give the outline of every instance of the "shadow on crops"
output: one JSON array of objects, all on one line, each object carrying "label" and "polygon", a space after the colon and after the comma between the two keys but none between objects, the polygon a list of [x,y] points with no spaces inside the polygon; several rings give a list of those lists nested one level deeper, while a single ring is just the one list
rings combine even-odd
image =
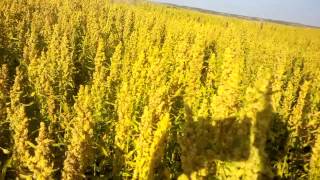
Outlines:
[{"label": "shadow on crops", "polygon": [[[250,134],[251,122],[247,119],[240,121],[235,118],[237,117],[232,117],[215,121],[215,125],[212,124],[212,119],[205,117],[199,117],[193,121],[191,108],[185,105],[186,117],[186,121],[183,133],[179,139],[179,143],[181,147],[181,154],[182,168],[184,172],[189,175],[193,172],[208,166],[213,160],[230,161],[244,161],[248,159],[250,154]],[[212,167],[213,171],[216,168]],[[216,173],[210,172],[214,175]]]},{"label": "shadow on crops", "polygon": [[273,113],[272,119],[270,125],[270,127],[266,144],[266,148],[265,150],[268,156],[274,174],[277,174],[277,170],[276,166],[278,162],[283,162],[285,157],[287,153],[286,147],[289,139],[289,132],[287,123],[283,120],[281,118],[279,114],[275,113]]},{"label": "shadow on crops", "polygon": [[[179,138],[179,144],[181,148],[181,163],[183,171],[185,174],[190,176],[193,172],[197,172],[203,168],[207,168],[210,176],[214,177],[216,169],[214,161],[218,160],[226,162],[237,162],[250,160],[249,159],[251,148],[255,147],[258,151],[261,165],[258,176],[258,179],[272,179],[273,175],[277,173],[275,168],[272,174],[271,169],[275,164],[283,159],[285,155],[285,149],[288,139],[288,132],[287,125],[274,113],[270,103],[272,101],[267,101],[267,103],[262,111],[256,113],[257,122],[253,125],[252,123],[252,119],[245,117],[244,119],[240,120],[235,117],[231,117],[214,121],[210,118],[206,117],[197,117],[193,116],[191,108],[186,105],[184,106],[186,117],[182,134]],[[253,141],[250,140],[250,136],[254,137]],[[253,136],[249,134],[253,132]]]}]

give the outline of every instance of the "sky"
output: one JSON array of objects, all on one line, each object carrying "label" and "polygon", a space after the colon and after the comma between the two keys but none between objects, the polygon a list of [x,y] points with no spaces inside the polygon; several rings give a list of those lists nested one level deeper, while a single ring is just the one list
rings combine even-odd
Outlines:
[{"label": "sky", "polygon": [[221,12],[254,17],[285,21],[320,27],[320,0],[153,0],[157,2],[162,2],[180,5],[210,10]]}]

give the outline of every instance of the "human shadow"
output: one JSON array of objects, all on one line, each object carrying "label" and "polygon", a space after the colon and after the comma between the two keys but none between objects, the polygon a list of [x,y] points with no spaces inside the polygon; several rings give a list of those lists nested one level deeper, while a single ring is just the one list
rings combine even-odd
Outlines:
[{"label": "human shadow", "polygon": [[249,119],[239,120],[235,117],[231,117],[223,119],[215,120],[214,126],[211,119],[207,117],[200,117],[193,119],[192,111],[189,106],[185,105],[186,119],[183,132],[179,139],[179,143],[181,148],[181,154],[182,168],[185,174],[190,175],[192,172],[197,171],[207,166],[211,162],[215,160],[228,161],[244,161],[248,159],[250,154],[250,130],[252,125]]},{"label": "human shadow", "polygon": [[248,160],[254,147],[257,151],[260,163],[260,167],[256,167],[258,172],[257,179],[277,179],[278,177],[273,174],[277,174],[276,169],[272,169],[277,162],[284,158],[286,152],[285,147],[287,143],[289,133],[286,125],[278,114],[273,111],[270,98],[271,92],[268,92],[265,96],[265,103],[264,108],[260,111],[255,113],[255,121],[251,118],[247,117],[242,118],[230,117],[223,119],[214,120],[209,117],[196,117],[192,114],[192,110],[188,105],[184,104],[185,118],[182,133],[178,139],[181,150],[181,165],[184,173],[188,176],[204,168],[209,168],[210,174],[213,178],[216,173],[216,167],[209,167],[216,164],[213,162],[217,160],[227,162],[239,162]]},{"label": "human shadow", "polygon": [[274,179],[281,179],[277,174],[277,170],[276,166],[278,162],[285,161],[284,159],[287,154],[287,145],[289,138],[289,134],[288,125],[286,121],[284,121],[278,113],[273,113],[272,118],[270,124],[270,126],[266,143],[265,151],[268,157],[269,162],[273,172],[275,174]]}]

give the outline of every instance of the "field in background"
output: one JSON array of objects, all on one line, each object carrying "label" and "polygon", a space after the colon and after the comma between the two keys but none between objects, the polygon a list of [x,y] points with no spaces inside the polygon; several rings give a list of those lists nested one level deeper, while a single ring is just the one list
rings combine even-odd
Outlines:
[{"label": "field in background", "polygon": [[157,4],[163,5],[169,8],[177,8],[191,10],[201,12],[206,14],[210,14],[220,16],[237,18],[239,19],[252,21],[264,23],[272,23],[276,24],[292,26],[310,28],[316,28],[320,29],[320,27],[316,26],[308,25],[305,24],[292,22],[280,20],[270,19],[265,18],[248,16],[235,14],[222,12],[218,11],[211,10],[193,7],[186,6],[175,4],[158,2],[152,1]]},{"label": "field in background", "polygon": [[0,173],[0,179],[96,179],[279,179],[320,179],[320,29],[315,29],[280,25],[271,23],[248,21],[148,3],[114,3],[103,0],[1,0],[0,5]]}]

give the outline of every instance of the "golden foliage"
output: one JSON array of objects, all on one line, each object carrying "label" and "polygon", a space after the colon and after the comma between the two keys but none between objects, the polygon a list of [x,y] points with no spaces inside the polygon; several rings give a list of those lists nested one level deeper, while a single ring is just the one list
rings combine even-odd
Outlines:
[{"label": "golden foliage", "polygon": [[267,179],[275,178],[298,179],[303,178],[318,179],[320,110],[320,30],[311,28],[287,26],[266,22],[245,21],[234,18],[218,16],[143,1],[65,0],[22,0],[1,0],[0,5],[0,158],[1,178],[50,179],[222,179]]}]

